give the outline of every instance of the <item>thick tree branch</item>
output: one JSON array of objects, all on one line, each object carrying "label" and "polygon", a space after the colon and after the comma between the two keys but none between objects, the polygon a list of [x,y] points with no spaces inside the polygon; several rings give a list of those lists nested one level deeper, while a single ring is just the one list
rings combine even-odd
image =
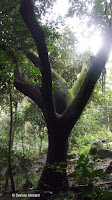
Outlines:
[{"label": "thick tree branch", "polygon": [[41,91],[44,99],[45,101],[47,111],[48,115],[48,118],[51,119],[55,118],[55,113],[53,100],[52,93],[52,85],[51,70],[49,61],[48,56],[47,46],[46,46],[44,33],[37,20],[34,12],[34,8],[32,0],[21,0],[20,11],[20,13],[26,25],[31,33],[36,45],[38,52],[40,60],[40,62],[42,70],[42,87]]},{"label": "thick tree branch", "polygon": [[16,69],[14,71],[14,85],[16,88],[17,89],[25,95],[31,98],[39,107],[43,112],[45,114],[46,114],[45,110],[45,106],[43,98],[39,88],[35,85],[33,85],[29,83],[24,80],[24,76],[23,71],[19,68],[17,60],[16,59],[14,63],[16,63]]},{"label": "thick tree branch", "polygon": [[70,105],[65,111],[63,114],[62,119],[63,120],[66,122],[65,125],[67,124],[68,125],[69,123],[69,126],[65,127],[67,129],[71,130],[79,118],[89,99],[96,83],[98,79],[99,78],[101,73],[105,66],[105,65],[110,53],[112,45],[112,40],[111,36],[112,30],[110,26],[110,30],[106,33],[106,36],[101,49],[99,51],[95,57],[91,67],[90,68],[87,73],[84,79],[83,83],[74,99]]},{"label": "thick tree branch", "polygon": [[31,98],[39,107],[43,112],[45,116],[46,115],[46,111],[45,106],[40,90],[37,86],[33,85],[32,85],[29,83],[21,79],[22,80],[16,78],[15,82],[14,80],[14,85],[16,88],[17,89],[25,95]]},{"label": "thick tree branch", "polygon": [[42,95],[40,91],[40,87],[39,89],[36,85],[33,85],[29,83],[24,80],[24,76],[23,72],[19,67],[17,61],[15,61],[16,65],[16,69],[14,71],[14,85],[16,88],[17,89],[25,95],[29,97],[37,104],[44,114],[45,118],[47,115],[44,102]]},{"label": "thick tree branch", "polygon": [[27,54],[26,55],[29,60],[36,66],[34,67],[38,67],[40,70],[41,72],[41,68],[40,61],[38,55],[34,52],[29,51],[25,53]]},{"label": "thick tree branch", "polygon": [[88,68],[86,64],[87,63],[83,63],[82,69],[78,78],[74,83],[71,89],[68,89],[68,96],[69,94],[68,98],[68,102],[67,106],[71,105],[70,104],[77,95],[83,83],[85,76],[87,72]]}]

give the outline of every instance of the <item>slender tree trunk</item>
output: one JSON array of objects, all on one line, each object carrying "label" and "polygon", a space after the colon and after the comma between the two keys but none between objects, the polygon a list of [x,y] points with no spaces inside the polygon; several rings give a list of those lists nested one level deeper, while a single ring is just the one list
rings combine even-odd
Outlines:
[{"label": "slender tree trunk", "polygon": [[16,100],[15,103],[15,114],[13,122],[14,120],[13,124],[13,128],[12,139],[12,147],[10,148],[13,148],[14,136],[16,129],[17,115],[17,108],[18,104]]},{"label": "slender tree trunk", "polygon": [[12,169],[11,162],[11,158],[12,144],[12,140],[13,136],[12,138],[13,133],[12,129],[13,125],[13,118],[12,103],[12,91],[10,86],[10,131],[9,142],[9,146],[8,161],[8,169],[11,182],[11,186],[12,192],[15,192],[15,188],[14,183]]},{"label": "slender tree trunk", "polygon": [[11,182],[11,186],[12,192],[15,192],[15,188],[14,183],[12,171],[11,160],[11,153],[13,145],[14,134],[13,133],[13,118],[12,103],[12,89],[10,85],[10,91],[9,89],[10,93],[10,131],[9,140],[9,144],[8,159],[8,170],[6,176],[6,180],[4,188],[4,193],[7,189],[9,180],[10,177]]},{"label": "slender tree trunk", "polygon": [[57,134],[49,134],[49,139],[48,137],[49,142],[47,158],[46,164],[42,173],[42,175],[39,182],[38,188],[41,190],[52,190],[50,191],[56,192],[62,190],[67,190],[68,186],[67,175],[66,171],[67,163],[67,157],[68,143],[68,139],[63,137],[63,134],[58,132]]},{"label": "slender tree trunk", "polygon": [[40,123],[39,132],[40,143],[39,148],[39,155],[41,155],[42,151],[42,144],[45,133],[44,135],[44,126],[43,128],[42,123]]}]

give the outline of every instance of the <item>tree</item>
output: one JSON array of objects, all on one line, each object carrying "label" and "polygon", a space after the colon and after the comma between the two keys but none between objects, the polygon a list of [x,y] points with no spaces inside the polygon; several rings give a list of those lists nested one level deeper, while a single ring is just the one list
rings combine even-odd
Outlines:
[{"label": "tree", "polygon": [[[13,117],[12,102],[12,89],[10,86],[10,131],[9,140],[9,144],[8,159],[8,172],[10,176],[11,184],[12,192],[15,192],[15,188],[13,176],[12,170],[11,159],[11,152],[12,154],[11,150],[12,152],[13,138],[13,128],[12,130],[13,126]],[[7,184],[7,179],[6,182]]]},{"label": "tree", "polygon": [[[67,180],[66,168],[67,164],[67,158],[68,138],[72,129],[79,118],[89,99],[96,83],[104,67],[109,55],[111,48],[112,41],[111,40],[112,27],[110,26],[106,32],[104,41],[102,47],[92,61],[89,66],[84,64],[78,80],[74,83],[72,88],[68,90],[67,83],[58,75],[52,70],[51,70],[45,38],[43,30],[37,21],[32,0],[22,0],[20,6],[20,12],[21,16],[30,32],[37,48],[38,53],[39,57],[32,53],[26,54],[29,58],[35,65],[39,67],[42,75],[42,83],[40,87],[36,85],[31,84],[25,81],[20,71],[19,64],[17,61],[17,57],[12,55],[16,64],[14,83],[15,87],[25,95],[31,98],[39,107],[43,113],[47,127],[48,131],[48,149],[46,165],[44,168],[38,187],[41,189],[46,189],[55,191],[67,188],[68,187]],[[56,79],[57,88],[53,92],[52,81]],[[59,166],[61,166],[61,170],[59,170]]]}]

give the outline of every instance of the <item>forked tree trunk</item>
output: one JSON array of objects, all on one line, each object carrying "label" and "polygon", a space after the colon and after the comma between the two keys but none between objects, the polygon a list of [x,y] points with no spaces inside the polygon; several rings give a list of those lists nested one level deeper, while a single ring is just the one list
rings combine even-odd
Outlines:
[{"label": "forked tree trunk", "polygon": [[48,139],[49,141],[47,158],[46,165],[45,165],[39,182],[38,189],[41,190],[49,190],[55,192],[67,189],[68,187],[67,175],[66,171],[67,163],[67,157],[68,143],[68,139],[63,137],[63,134],[58,132],[58,133],[49,134],[49,138]]}]

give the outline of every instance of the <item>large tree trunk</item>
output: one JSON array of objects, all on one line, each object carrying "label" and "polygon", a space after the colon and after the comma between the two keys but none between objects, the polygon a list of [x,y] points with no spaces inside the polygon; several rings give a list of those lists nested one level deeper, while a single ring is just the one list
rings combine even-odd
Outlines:
[{"label": "large tree trunk", "polygon": [[68,140],[68,139],[62,136],[65,135],[61,133],[63,132],[53,133],[49,134],[48,142],[49,141],[47,157],[46,165],[44,167],[44,171],[43,169],[42,175],[39,182],[38,189],[45,190],[49,190],[55,192],[62,190],[64,190],[68,188],[67,173],[66,174],[67,160]]}]

